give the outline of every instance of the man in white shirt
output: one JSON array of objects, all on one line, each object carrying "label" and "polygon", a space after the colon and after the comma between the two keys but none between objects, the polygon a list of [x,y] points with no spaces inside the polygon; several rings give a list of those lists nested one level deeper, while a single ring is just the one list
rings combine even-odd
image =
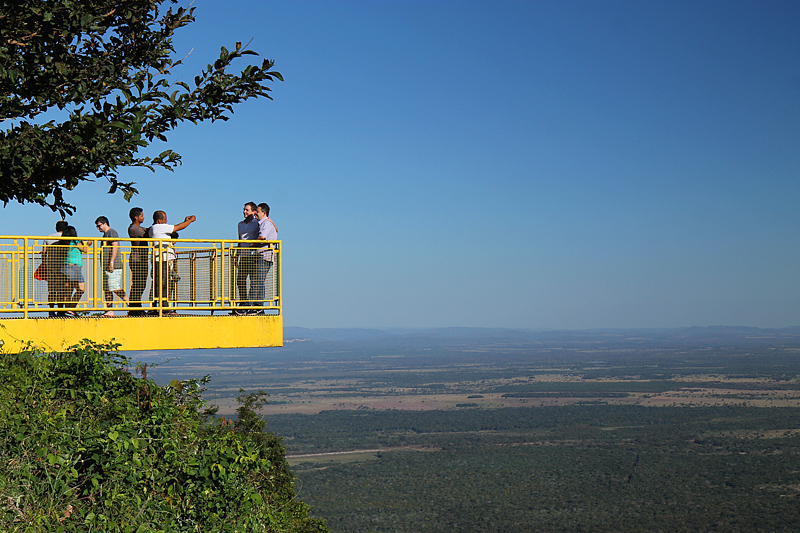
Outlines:
[{"label": "man in white shirt", "polygon": [[[169,270],[168,243],[160,243],[162,246],[156,246],[154,250],[154,265],[153,279],[154,307],[167,305],[168,292],[169,286]],[[171,239],[171,234],[184,229],[197,219],[192,215],[185,217],[184,221],[175,225],[168,224],[167,219],[167,214],[163,211],[154,211],[153,218],[153,224],[150,228],[149,237],[156,239]],[[165,316],[173,316],[177,314],[174,310],[164,313]]]},{"label": "man in white shirt", "polygon": [[[258,252],[256,259],[255,279],[256,287],[253,305],[261,306],[270,305],[272,297],[272,290],[269,291],[269,295],[270,303],[265,302],[265,297],[267,296],[266,283],[273,264],[273,252],[269,244],[264,243],[257,245],[263,247],[262,251]],[[274,241],[278,240],[277,231],[277,227],[273,221],[269,218],[270,209],[268,204],[264,203],[260,203],[257,207],[255,216],[259,225],[259,232],[258,239],[262,241]],[[247,314],[263,315],[263,310],[253,310]]]},{"label": "man in white shirt", "polygon": [[[256,279],[257,257],[252,249],[253,243],[238,243],[236,252],[236,265],[235,280],[238,293],[237,306],[252,306],[256,295],[257,286]],[[258,221],[254,218],[258,206],[253,202],[247,202],[243,208],[244,220],[238,223],[238,240],[258,240],[259,228]],[[248,314],[247,311],[234,310],[231,314],[238,315]],[[248,278],[250,282],[249,292],[247,286]]]}]

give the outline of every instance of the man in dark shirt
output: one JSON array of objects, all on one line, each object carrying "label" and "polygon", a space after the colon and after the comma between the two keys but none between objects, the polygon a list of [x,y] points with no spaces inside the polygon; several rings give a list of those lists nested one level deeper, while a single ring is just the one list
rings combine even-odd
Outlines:
[{"label": "man in dark shirt", "polygon": [[[255,277],[256,267],[256,256],[252,248],[254,243],[238,243],[235,251],[236,257],[235,284],[238,290],[237,306],[247,306],[252,305],[257,289]],[[259,233],[259,226],[255,216],[257,205],[253,202],[249,202],[244,205],[243,210],[244,219],[238,223],[238,240],[257,240]],[[247,315],[247,310],[233,310],[232,315]],[[250,282],[250,288],[248,292],[248,278]]]},{"label": "man in dark shirt", "polygon": [[[147,241],[139,240],[146,238],[147,229],[141,225],[144,220],[143,208],[135,207],[130,210],[129,215],[131,223],[128,229],[128,234],[131,239],[131,251],[129,257],[129,265],[131,273],[131,283],[129,296],[130,300],[130,307],[142,308],[142,296],[145,289],[149,267],[148,258],[148,252],[149,250]],[[128,316],[141,316],[145,313],[140,310],[130,310]]]},{"label": "man in dark shirt", "polygon": [[113,295],[115,294],[124,301],[127,307],[129,301],[122,286],[122,277],[123,259],[119,247],[119,236],[116,230],[110,227],[108,218],[101,216],[96,219],[95,223],[98,230],[103,233],[103,237],[117,239],[115,240],[102,242],[103,250],[102,259],[104,276],[103,280],[104,298],[109,308],[109,310],[102,314],[103,317],[114,317],[113,304]]}]

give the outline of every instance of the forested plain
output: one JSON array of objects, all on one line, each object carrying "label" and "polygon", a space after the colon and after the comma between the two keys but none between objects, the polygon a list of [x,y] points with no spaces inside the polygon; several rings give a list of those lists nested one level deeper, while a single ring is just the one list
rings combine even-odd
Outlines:
[{"label": "forested plain", "polygon": [[[298,496],[335,531],[795,531],[800,525],[800,336],[794,330],[700,328],[678,331],[596,332],[523,334],[494,331],[468,331],[326,339],[302,339],[276,351],[188,354],[155,369],[165,380],[187,372],[209,372],[213,378],[207,396],[223,405],[239,386],[272,394],[264,414],[269,429],[282,437],[295,478]],[[375,409],[377,400],[393,407]]]},{"label": "forested plain", "polygon": [[793,531],[800,523],[797,498],[800,487],[800,436],[795,430],[800,410],[735,407],[660,407],[575,405],[560,407],[498,409],[494,410],[374,412],[331,411],[313,415],[284,415],[269,418],[272,430],[287,437],[289,453],[322,449],[395,448],[391,451],[376,452],[371,461],[337,462],[334,456],[314,456],[293,465],[300,495],[334,531]]}]

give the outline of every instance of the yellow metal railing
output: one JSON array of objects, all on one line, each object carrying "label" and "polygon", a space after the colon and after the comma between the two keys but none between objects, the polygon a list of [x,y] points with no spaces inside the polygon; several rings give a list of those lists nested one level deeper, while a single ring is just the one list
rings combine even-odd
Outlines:
[{"label": "yellow metal railing", "polygon": [[[148,314],[213,314],[227,311],[236,314],[260,314],[279,315],[281,311],[281,241],[264,241],[167,239],[135,239],[143,246],[134,246],[128,240],[118,240],[117,273],[107,279],[104,256],[114,239],[98,237],[91,238],[7,236],[0,236],[0,318],[84,315],[114,311],[116,316]],[[108,293],[105,289],[113,289],[113,276],[120,276],[123,293]]]}]

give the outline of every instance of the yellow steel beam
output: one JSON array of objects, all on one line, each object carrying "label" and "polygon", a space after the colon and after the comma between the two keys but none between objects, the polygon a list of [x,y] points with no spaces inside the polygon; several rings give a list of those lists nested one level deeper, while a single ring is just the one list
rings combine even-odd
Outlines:
[{"label": "yellow steel beam", "polygon": [[28,341],[45,351],[59,351],[84,339],[90,339],[95,342],[113,341],[119,343],[121,350],[162,350],[216,348],[273,347],[283,346],[283,330],[282,315],[270,316],[180,316],[176,317],[60,318],[0,319],[0,352],[17,353],[25,349]]}]

